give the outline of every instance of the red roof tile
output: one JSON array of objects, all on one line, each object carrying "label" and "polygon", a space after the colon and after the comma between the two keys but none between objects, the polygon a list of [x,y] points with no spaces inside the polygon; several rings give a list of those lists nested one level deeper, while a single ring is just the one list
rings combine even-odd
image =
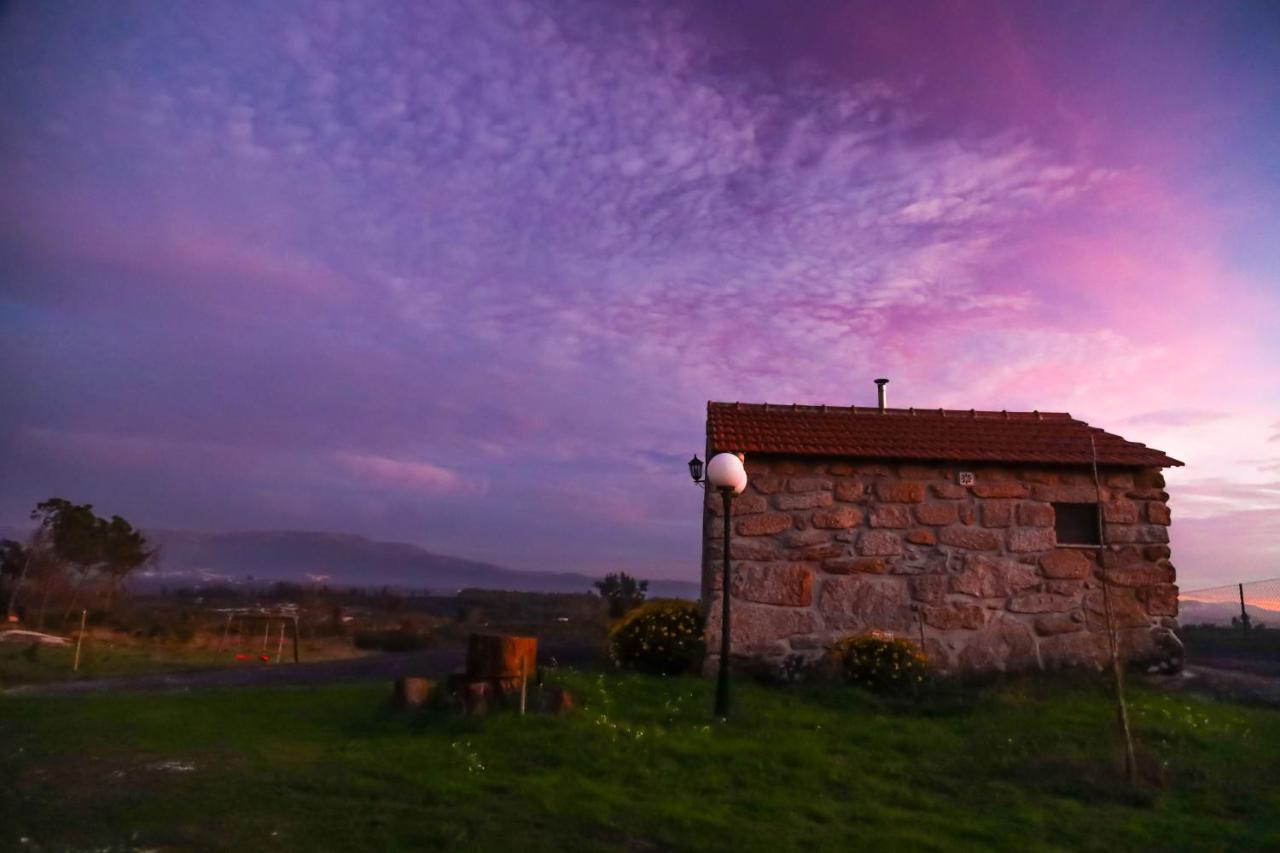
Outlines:
[{"label": "red roof tile", "polygon": [[711,451],[896,459],[1091,464],[1090,435],[1096,443],[1098,462],[1105,465],[1168,467],[1184,464],[1160,451],[1088,425],[1064,413],[975,411],[969,410],[877,409],[873,407],[840,407],[708,402],[707,438]]}]

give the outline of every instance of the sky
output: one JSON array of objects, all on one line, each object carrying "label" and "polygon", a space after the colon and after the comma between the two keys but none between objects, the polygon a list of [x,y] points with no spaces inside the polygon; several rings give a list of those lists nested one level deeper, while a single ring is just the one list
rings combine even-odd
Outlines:
[{"label": "sky", "polygon": [[153,528],[346,530],[521,568],[696,579],[702,498],[684,464],[702,450],[706,400],[871,404],[876,376],[888,376],[891,405],[1064,411],[1188,462],[1169,473],[1175,562],[1184,588],[1280,575],[1280,6],[1274,3],[436,2],[46,2],[0,5],[0,523],[21,524],[35,502],[56,494]]}]

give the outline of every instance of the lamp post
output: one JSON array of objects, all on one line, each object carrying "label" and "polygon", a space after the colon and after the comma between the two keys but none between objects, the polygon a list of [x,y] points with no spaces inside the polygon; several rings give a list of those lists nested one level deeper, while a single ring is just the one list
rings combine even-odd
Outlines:
[{"label": "lamp post", "polygon": [[[720,718],[727,717],[729,709],[729,660],[731,651],[730,628],[730,548],[732,499],[746,488],[748,478],[741,457],[730,453],[721,453],[711,458],[706,467],[706,482],[721,494],[723,502],[723,557],[721,641],[715,702],[715,715]],[[690,472],[695,481],[700,481],[701,461],[695,456],[689,463]]]}]

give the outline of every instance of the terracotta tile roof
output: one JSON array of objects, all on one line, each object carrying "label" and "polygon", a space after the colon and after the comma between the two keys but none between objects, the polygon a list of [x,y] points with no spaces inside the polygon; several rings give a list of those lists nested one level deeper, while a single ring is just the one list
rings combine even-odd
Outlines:
[{"label": "terracotta tile roof", "polygon": [[708,402],[707,438],[711,451],[928,460],[1091,464],[1090,435],[1095,439],[1099,463],[1106,465],[1169,467],[1184,464],[1160,451],[1088,425],[1066,413],[953,410],[887,409],[882,412],[873,407],[839,407]]}]

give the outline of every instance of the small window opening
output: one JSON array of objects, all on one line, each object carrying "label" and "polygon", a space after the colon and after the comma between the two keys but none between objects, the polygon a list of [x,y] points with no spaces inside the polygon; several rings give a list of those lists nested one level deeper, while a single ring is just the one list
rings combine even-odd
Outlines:
[{"label": "small window opening", "polygon": [[1097,546],[1101,544],[1098,516],[1098,503],[1054,503],[1056,540],[1058,545],[1082,545]]}]

